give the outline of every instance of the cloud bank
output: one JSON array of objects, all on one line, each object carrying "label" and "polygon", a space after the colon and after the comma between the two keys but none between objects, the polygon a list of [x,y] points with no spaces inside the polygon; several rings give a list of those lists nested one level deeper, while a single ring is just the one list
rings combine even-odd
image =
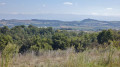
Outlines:
[{"label": "cloud bank", "polygon": [[73,5],[73,3],[71,2],[65,2],[62,4],[67,5]]}]

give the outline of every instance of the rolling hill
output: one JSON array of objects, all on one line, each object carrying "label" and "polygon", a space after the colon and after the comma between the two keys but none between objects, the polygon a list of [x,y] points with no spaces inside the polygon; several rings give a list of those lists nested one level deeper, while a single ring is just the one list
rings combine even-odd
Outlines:
[{"label": "rolling hill", "polygon": [[33,25],[39,27],[52,27],[56,29],[60,28],[58,29],[73,30],[77,30],[88,31],[92,31],[90,30],[94,31],[104,29],[114,29],[119,30],[120,28],[120,21],[101,21],[93,19],[85,19],[81,21],[67,21],[53,20],[41,20],[37,19],[25,20],[19,20],[15,19],[7,20],[4,19],[0,20],[0,26],[2,27],[3,26],[7,26],[11,28],[12,27],[19,25],[24,25],[28,26],[29,25]]}]

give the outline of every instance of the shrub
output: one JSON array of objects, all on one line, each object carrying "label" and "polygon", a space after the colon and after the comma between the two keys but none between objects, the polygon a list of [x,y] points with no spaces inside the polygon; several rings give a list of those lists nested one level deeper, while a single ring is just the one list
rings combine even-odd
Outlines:
[{"label": "shrub", "polygon": [[2,63],[1,67],[8,67],[9,63],[12,59],[13,56],[17,53],[18,53],[18,47],[14,44],[8,43],[8,44],[2,52]]}]

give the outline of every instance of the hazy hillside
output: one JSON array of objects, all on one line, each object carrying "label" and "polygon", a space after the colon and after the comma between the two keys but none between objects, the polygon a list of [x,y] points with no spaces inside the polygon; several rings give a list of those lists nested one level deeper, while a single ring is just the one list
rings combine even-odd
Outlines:
[{"label": "hazy hillside", "polygon": [[116,30],[120,29],[120,21],[101,21],[93,19],[85,19],[81,21],[67,21],[53,20],[41,20],[37,19],[27,20],[20,20],[14,19],[8,20],[2,19],[1,21],[0,19],[0,24],[1,28],[3,26],[13,27],[19,25],[24,25],[28,26],[29,25],[33,25],[39,27],[51,27],[56,28],[63,29],[67,30],[65,29],[70,30],[84,30],[82,31],[95,30],[93,31],[104,29],[118,29]]}]

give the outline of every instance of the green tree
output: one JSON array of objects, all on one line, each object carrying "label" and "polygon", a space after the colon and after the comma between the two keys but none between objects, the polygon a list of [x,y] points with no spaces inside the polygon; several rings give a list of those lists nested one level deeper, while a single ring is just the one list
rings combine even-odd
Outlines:
[{"label": "green tree", "polygon": [[5,35],[1,34],[0,37],[0,50],[3,50],[9,42],[12,43],[13,43],[12,37],[8,35]]},{"label": "green tree", "polygon": [[69,44],[67,36],[66,36],[62,33],[55,33],[52,38],[53,42],[53,45],[52,45],[54,49],[67,49],[65,48],[70,47],[70,44]]},{"label": "green tree", "polygon": [[107,30],[104,30],[98,34],[97,38],[98,42],[98,43],[102,44],[106,42],[107,44],[109,40],[113,40],[113,33],[111,29]]},{"label": "green tree", "polygon": [[42,49],[45,50],[51,50],[52,49],[51,42],[46,38],[41,39],[39,36],[35,36],[33,39],[33,43],[30,47],[30,50],[38,51]]},{"label": "green tree", "polygon": [[6,26],[5,26],[1,28],[0,31],[1,33],[6,34],[11,30]]}]

